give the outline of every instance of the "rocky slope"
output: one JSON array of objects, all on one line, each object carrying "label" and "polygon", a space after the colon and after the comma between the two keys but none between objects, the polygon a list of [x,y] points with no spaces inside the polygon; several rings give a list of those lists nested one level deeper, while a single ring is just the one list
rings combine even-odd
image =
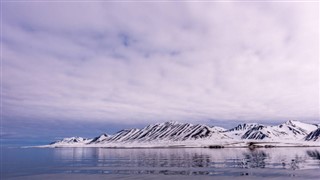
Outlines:
[{"label": "rocky slope", "polygon": [[308,141],[316,141],[320,142],[320,127],[315,130],[311,132],[306,136],[305,140]]}]

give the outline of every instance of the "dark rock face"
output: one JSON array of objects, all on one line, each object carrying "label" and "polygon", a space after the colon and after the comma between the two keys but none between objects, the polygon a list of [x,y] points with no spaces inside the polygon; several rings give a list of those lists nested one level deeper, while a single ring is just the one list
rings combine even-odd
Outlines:
[{"label": "dark rock face", "polygon": [[245,123],[241,124],[239,124],[239,125],[233,128],[228,130],[229,132],[234,131],[238,131],[251,130],[252,128],[262,126],[262,125],[254,123],[249,124]]},{"label": "dark rock face", "polygon": [[263,133],[263,132],[260,131],[255,129],[252,129],[248,131],[240,138],[243,139],[252,139],[261,140],[267,137],[269,137],[268,135]]},{"label": "dark rock face", "polygon": [[319,136],[320,138],[320,126],[319,128],[314,131],[313,131],[306,136],[305,140],[308,141],[315,141],[320,140]]}]

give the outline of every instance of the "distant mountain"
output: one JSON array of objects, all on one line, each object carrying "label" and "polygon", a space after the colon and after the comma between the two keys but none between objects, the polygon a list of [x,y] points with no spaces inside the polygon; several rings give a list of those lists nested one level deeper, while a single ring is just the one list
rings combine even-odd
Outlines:
[{"label": "distant mountain", "polygon": [[317,129],[317,125],[315,125],[299,122],[301,121],[292,120],[290,120],[282,124],[275,126],[264,126],[262,125],[256,126],[247,131],[241,138],[244,139],[252,139],[261,140],[265,139],[274,140],[298,140],[302,139],[307,136],[310,132],[316,129]]},{"label": "distant mountain", "polygon": [[65,138],[59,141],[54,142],[44,147],[74,147],[78,146],[85,147],[136,147],[166,147],[171,146],[194,147],[229,147],[248,146],[254,144],[264,145],[269,146],[268,143],[273,145],[276,143],[286,141],[286,144],[303,145],[320,145],[320,137],[319,139],[320,129],[319,125],[309,124],[294,120],[290,120],[282,124],[274,126],[270,126],[254,123],[243,123],[233,128],[227,130],[221,127],[198,124],[194,125],[189,123],[169,122],[160,123],[149,125],[141,129],[124,129],[112,135],[103,134],[92,139],[77,137]]},{"label": "distant mountain", "polygon": [[56,145],[73,144],[83,144],[90,143],[91,139],[84,138],[80,137],[72,137],[68,138],[64,138],[61,140],[56,141],[51,143],[53,146],[53,144]]}]

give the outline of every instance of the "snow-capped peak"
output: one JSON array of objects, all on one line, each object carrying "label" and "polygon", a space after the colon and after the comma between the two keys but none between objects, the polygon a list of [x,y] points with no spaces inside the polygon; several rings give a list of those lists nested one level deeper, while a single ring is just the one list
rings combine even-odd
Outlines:
[{"label": "snow-capped peak", "polygon": [[247,131],[241,138],[244,139],[258,139],[283,140],[298,140],[302,139],[312,131],[318,128],[316,127],[318,126],[314,125],[305,123],[295,120],[290,120],[282,124],[275,126],[261,126],[255,127]]},{"label": "snow-capped peak", "polygon": [[313,130],[317,129],[317,125],[304,123],[300,121],[296,120],[290,120],[284,123],[284,124],[295,128],[299,128],[302,131],[308,134],[309,133],[312,131],[315,131]]}]

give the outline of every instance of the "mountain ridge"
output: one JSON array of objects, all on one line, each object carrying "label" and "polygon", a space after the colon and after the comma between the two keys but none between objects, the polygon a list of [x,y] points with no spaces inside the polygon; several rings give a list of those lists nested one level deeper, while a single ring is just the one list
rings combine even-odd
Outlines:
[{"label": "mountain ridge", "polygon": [[161,123],[150,124],[140,129],[135,128],[129,129],[123,129],[112,135],[105,133],[91,139],[87,138],[77,137],[66,138],[56,141],[44,147],[89,147],[93,146],[104,147],[146,147],[153,146],[166,147],[172,145],[186,147],[200,147],[221,146],[225,147],[234,146],[248,146],[254,144],[274,144],[278,143],[285,146],[286,144],[299,146],[302,145],[320,145],[320,127],[316,124],[310,124],[295,120],[290,120],[281,124],[272,126],[255,123],[242,123],[233,128],[227,129],[216,126],[210,126],[203,124],[182,123],[174,121],[170,121]]}]

